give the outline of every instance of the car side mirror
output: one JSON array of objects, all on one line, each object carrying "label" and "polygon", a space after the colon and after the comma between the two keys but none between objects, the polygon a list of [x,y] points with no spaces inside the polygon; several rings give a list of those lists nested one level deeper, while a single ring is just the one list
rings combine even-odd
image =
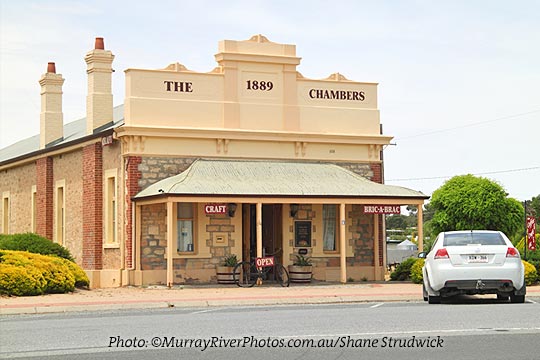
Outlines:
[{"label": "car side mirror", "polygon": [[427,255],[427,253],[425,252],[421,252],[418,254],[418,258],[420,258],[425,259]]}]

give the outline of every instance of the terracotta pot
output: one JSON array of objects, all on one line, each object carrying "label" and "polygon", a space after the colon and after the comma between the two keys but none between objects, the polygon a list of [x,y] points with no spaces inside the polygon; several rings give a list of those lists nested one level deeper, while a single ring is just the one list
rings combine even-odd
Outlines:
[{"label": "terracotta pot", "polygon": [[290,281],[294,283],[309,283],[311,282],[312,274],[312,266],[305,266],[289,265],[288,268],[289,273]]}]

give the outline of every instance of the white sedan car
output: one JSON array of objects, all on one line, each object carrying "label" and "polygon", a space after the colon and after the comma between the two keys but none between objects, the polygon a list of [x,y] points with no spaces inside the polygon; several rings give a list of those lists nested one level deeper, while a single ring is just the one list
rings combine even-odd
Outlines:
[{"label": "white sedan car", "polygon": [[425,263],[423,269],[423,299],[431,304],[440,303],[442,297],[448,297],[460,294],[497,294],[497,298],[503,300],[510,300],[514,303],[523,303],[525,299],[526,289],[524,277],[524,268],[518,251],[503,233],[498,231],[479,230],[457,231],[443,232],[438,235],[431,250],[428,254],[420,253],[418,257],[425,257]]}]

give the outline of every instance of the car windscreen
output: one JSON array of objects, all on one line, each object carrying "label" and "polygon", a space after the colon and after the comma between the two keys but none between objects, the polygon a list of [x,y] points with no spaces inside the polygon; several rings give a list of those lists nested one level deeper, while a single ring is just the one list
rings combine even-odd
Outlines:
[{"label": "car windscreen", "polygon": [[480,245],[506,245],[505,241],[499,233],[474,233],[472,232],[469,233],[445,234],[443,246],[455,246]]}]

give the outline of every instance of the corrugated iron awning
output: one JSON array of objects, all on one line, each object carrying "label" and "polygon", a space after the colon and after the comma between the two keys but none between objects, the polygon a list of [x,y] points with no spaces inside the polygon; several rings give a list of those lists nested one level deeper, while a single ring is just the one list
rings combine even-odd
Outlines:
[{"label": "corrugated iron awning", "polygon": [[158,196],[205,195],[249,196],[339,197],[364,198],[370,197],[410,199],[428,199],[426,195],[421,192],[402,187],[381,184],[373,182],[355,173],[337,165],[324,163],[312,163],[289,161],[248,160],[218,160],[198,159],[187,170],[177,175],[162,180],[149,186],[134,196],[134,200],[145,199]]}]

